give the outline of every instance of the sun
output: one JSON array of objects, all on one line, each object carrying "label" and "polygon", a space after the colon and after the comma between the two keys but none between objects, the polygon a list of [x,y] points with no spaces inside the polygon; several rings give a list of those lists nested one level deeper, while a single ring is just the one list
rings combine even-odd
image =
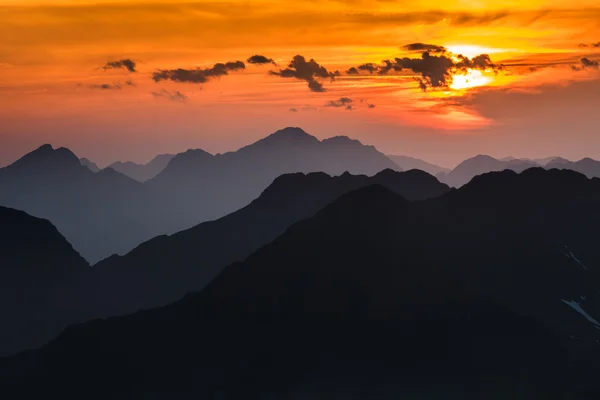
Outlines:
[{"label": "sun", "polygon": [[482,86],[486,85],[492,82],[492,78],[484,75],[481,71],[477,70],[469,69],[466,74],[457,74],[452,76],[452,83],[450,84],[450,88],[455,90],[459,90]]}]

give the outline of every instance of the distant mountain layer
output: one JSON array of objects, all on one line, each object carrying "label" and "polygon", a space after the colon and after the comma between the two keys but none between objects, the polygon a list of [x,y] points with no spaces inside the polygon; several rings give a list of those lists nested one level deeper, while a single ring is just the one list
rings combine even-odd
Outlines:
[{"label": "distant mountain layer", "polygon": [[[258,196],[280,174],[296,172],[323,172],[336,175],[346,172],[373,175],[387,168],[401,169],[373,147],[345,137],[335,137],[321,141],[297,128],[286,128],[238,151],[215,156],[201,150],[191,150],[173,157],[167,155],[158,157],[146,166],[136,166],[129,163],[118,164],[94,173],[94,165],[86,160],[80,160],[67,148],[54,149],[48,144],[26,155],[10,166],[0,169],[0,205],[21,209],[35,216],[50,219],[80,253],[89,261],[94,263],[115,253],[123,254],[146,240],[161,234],[170,234],[193,226],[201,222],[218,218],[243,207]],[[137,181],[144,181],[159,170],[162,171],[143,184]]]},{"label": "distant mountain layer", "polygon": [[[375,183],[383,185],[411,200],[420,200],[438,196],[448,191],[448,187],[422,171],[398,172],[386,170],[372,177],[345,174],[335,177],[320,173],[304,174],[300,173],[284,175],[278,178],[255,200],[244,208],[218,220],[204,223],[170,236],[159,236],[144,243],[122,257],[114,256],[102,261],[82,274],[48,302],[44,321],[74,322],[135,312],[141,309],[164,305],[179,299],[189,292],[200,290],[226,266],[233,262],[242,260],[263,245],[267,244],[281,234],[292,224],[302,219],[310,217],[319,210],[345,193]],[[0,354],[17,351],[29,346],[16,346],[11,342],[0,340]],[[50,335],[42,330],[33,344],[52,339],[57,332]],[[10,326],[5,328],[5,332],[13,332]],[[23,313],[23,320],[31,317]]]},{"label": "distant mountain layer", "polygon": [[13,399],[60,393],[62,399],[81,398],[81,388],[92,388],[86,398],[343,398],[348,399],[371,398],[469,399],[494,398],[592,399],[598,392],[600,322],[600,251],[595,240],[600,234],[600,182],[574,172],[533,168],[519,174],[509,171],[483,175],[457,190],[429,200],[411,202],[380,185],[372,185],[344,195],[307,220],[301,220],[243,262],[230,265],[203,290],[169,306],[75,326],[43,349],[0,361],[0,387]]},{"label": "distant mountain layer", "polygon": [[440,173],[446,173],[450,172],[450,169],[437,165],[415,158],[406,156],[396,155],[389,155],[387,156],[401,168],[405,170],[417,169],[422,170],[434,176]]},{"label": "distant mountain layer", "polygon": [[2,326],[0,333],[0,354],[11,348],[20,348],[42,345],[45,341],[40,339],[56,336],[67,321],[53,319],[54,315],[47,314],[49,304],[55,301],[58,288],[75,282],[81,274],[85,272],[88,264],[72,247],[49,221],[32,217],[24,212],[0,206],[0,319]]},{"label": "distant mountain layer", "polygon": [[144,182],[153,178],[161,172],[175,156],[170,154],[162,154],[164,155],[159,155],[154,158],[147,164],[137,164],[129,161],[127,162],[116,162],[110,165],[106,168],[111,168],[127,176],[140,182]]}]

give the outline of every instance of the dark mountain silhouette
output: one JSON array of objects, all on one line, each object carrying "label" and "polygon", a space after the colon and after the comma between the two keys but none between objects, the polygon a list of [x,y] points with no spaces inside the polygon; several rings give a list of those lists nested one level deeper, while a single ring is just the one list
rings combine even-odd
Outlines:
[{"label": "dark mountain silhouette", "polygon": [[170,154],[163,154],[155,157],[148,164],[138,164],[130,161],[124,162],[115,162],[107,167],[111,168],[127,176],[140,182],[144,182],[154,177],[164,169],[174,156]]},{"label": "dark mountain silhouette", "polygon": [[[65,324],[88,320],[94,318],[131,313],[142,309],[164,305],[179,299],[189,292],[200,290],[219,272],[230,263],[242,260],[263,245],[268,243],[284,232],[293,223],[311,216],[326,205],[345,193],[375,183],[383,185],[411,200],[423,199],[438,196],[448,191],[448,187],[422,171],[397,172],[386,169],[373,177],[351,175],[347,173],[337,177],[331,177],[323,173],[291,174],[280,176],[254,201],[240,210],[218,220],[200,224],[193,228],[168,236],[159,236],[142,244],[124,256],[113,256],[93,266],[53,298],[46,307],[45,319],[49,321],[58,320]],[[37,335],[36,340],[23,346],[3,349],[5,353],[10,350],[15,352],[40,343],[40,336],[49,341],[59,332],[50,332],[54,335]],[[23,320],[27,318],[27,313],[22,313]]]},{"label": "dark mountain silhouette", "polygon": [[[180,298],[188,292],[200,290],[225,266],[235,261],[241,261],[261,246],[273,240],[295,222],[309,217],[341,195],[358,188],[377,183],[411,200],[419,200],[438,196],[448,191],[448,187],[422,171],[397,172],[390,170],[385,170],[372,177],[346,173],[336,177],[321,173],[299,173],[283,175],[277,178],[258,198],[242,209],[215,221],[206,222],[170,236],[160,236],[142,244],[123,257],[113,256],[93,266],[95,273],[89,276],[88,289],[83,291],[92,295],[91,302],[101,316],[120,314],[169,303]],[[134,287],[136,296],[129,296]]]},{"label": "dark mountain silhouette", "polygon": [[100,168],[93,162],[86,158],[81,158],[80,161],[81,165],[85,166],[93,172],[95,173],[100,171]]},{"label": "dark mountain silhouette", "polygon": [[557,158],[546,165],[546,168],[567,169],[571,170],[576,171],[585,175],[589,178],[600,177],[600,161],[597,161],[590,158],[585,158],[576,162],[572,162],[561,158]]},{"label": "dark mountain silhouette", "polygon": [[157,202],[151,192],[140,183],[109,168],[95,173],[81,164],[80,160],[69,150],[65,148],[54,149],[49,145],[44,145],[10,165],[0,170],[0,205],[7,206],[23,210],[32,215],[52,221],[67,239],[87,260],[95,262],[109,254],[128,251],[140,242],[164,232],[155,215],[162,205]]},{"label": "dark mountain silhouette", "polygon": [[437,165],[415,158],[406,156],[398,155],[388,155],[387,157],[389,158],[401,168],[404,170],[418,169],[426,172],[434,176],[441,173],[446,173],[450,172],[450,169]]},{"label": "dark mountain silhouette", "polygon": [[[287,128],[234,152],[214,156],[202,150],[191,150],[174,157],[158,175],[143,184],[108,167],[95,174],[68,149],[62,148],[54,150],[50,145],[44,145],[6,168],[0,169],[0,205],[21,209],[35,216],[49,219],[87,260],[94,263],[113,254],[123,254],[145,241],[157,235],[174,233],[208,220],[219,218],[244,206],[254,199],[278,176],[284,173],[322,171],[333,174],[341,174],[346,171],[373,175],[386,168],[399,169],[394,163],[373,147],[345,137],[338,137],[320,141],[298,128]],[[166,160],[160,157],[143,168],[148,171]]]},{"label": "dark mountain silhouette", "polygon": [[519,174],[509,171],[481,175],[460,189],[427,201],[411,202],[377,184],[344,195],[311,218],[298,223],[243,262],[230,265],[203,290],[170,306],[71,327],[45,348],[0,361],[0,384],[11,399],[58,393],[63,398],[80,398],[82,388],[87,388],[86,398],[382,398],[472,399],[493,398],[592,399],[598,394],[600,293],[597,267],[600,257],[596,239],[600,233],[600,182],[574,172],[533,168]]},{"label": "dark mountain silhouette", "polygon": [[170,219],[181,222],[181,228],[190,227],[184,225],[189,219],[200,221],[218,218],[245,205],[255,198],[279,175],[296,172],[323,172],[333,175],[339,175],[347,171],[353,174],[373,175],[387,168],[399,170],[398,166],[372,146],[362,145],[359,141],[340,136],[321,141],[298,128],[286,128],[237,151],[223,154],[212,155],[202,150],[193,150],[177,155],[161,173],[146,183],[158,193],[164,194],[174,204],[171,208]]},{"label": "dark mountain silhouette", "polygon": [[465,160],[451,171],[447,173],[442,172],[435,176],[445,183],[453,187],[459,187],[469,182],[475,176],[490,172],[506,170],[512,170],[516,172],[521,172],[529,168],[535,167],[539,166],[532,161],[516,159],[504,160],[499,160],[487,155],[478,155],[478,156]]},{"label": "dark mountain silhouette", "polygon": [[0,206],[0,318],[2,325],[0,332],[0,355],[12,349],[33,345],[41,346],[48,337],[57,335],[67,321],[58,321],[47,316],[48,304],[52,302],[61,288],[70,281],[75,281],[88,265],[49,221],[32,217],[24,212]]}]

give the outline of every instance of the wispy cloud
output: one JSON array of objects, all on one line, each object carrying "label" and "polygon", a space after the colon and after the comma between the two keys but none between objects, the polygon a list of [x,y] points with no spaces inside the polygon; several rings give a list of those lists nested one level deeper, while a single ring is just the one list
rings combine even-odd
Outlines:
[{"label": "wispy cloud", "polygon": [[122,60],[111,61],[107,62],[103,67],[104,70],[113,69],[120,69],[122,68],[127,70],[130,72],[137,72],[136,67],[136,62],[130,59],[120,59]]},{"label": "wispy cloud", "polygon": [[228,75],[229,72],[243,70],[245,69],[245,64],[241,61],[232,61],[234,62],[218,63],[212,67],[208,68],[182,69],[158,70],[152,74],[152,79],[156,82],[165,81],[169,81],[187,83],[205,83],[214,78]]},{"label": "wispy cloud", "polygon": [[331,72],[322,66],[313,59],[307,61],[303,55],[296,55],[289,64],[287,68],[276,71],[270,71],[270,74],[282,77],[283,78],[294,78],[308,82],[308,88],[314,92],[322,92],[326,91],[322,82],[318,81],[317,78],[329,79],[333,81],[334,78],[341,75],[339,71]]},{"label": "wispy cloud", "polygon": [[152,95],[156,98],[162,98],[167,99],[172,101],[186,103],[189,99],[189,97],[178,91],[172,92],[165,89],[160,90],[162,91],[155,92],[151,92]]}]

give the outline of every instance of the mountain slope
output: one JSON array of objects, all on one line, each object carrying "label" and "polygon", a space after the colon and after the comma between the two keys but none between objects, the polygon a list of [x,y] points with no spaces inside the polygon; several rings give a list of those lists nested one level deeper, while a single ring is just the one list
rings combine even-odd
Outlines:
[{"label": "mountain slope", "polygon": [[0,170],[0,205],[21,209],[34,216],[48,219],[53,222],[70,243],[89,261],[95,262],[109,254],[128,251],[139,243],[165,231],[168,224],[160,221],[161,216],[156,213],[164,204],[157,201],[150,191],[140,183],[109,168],[95,173],[81,164],[80,160],[69,150],[64,148],[54,149],[49,145],[45,145],[23,157],[14,163]]},{"label": "mountain slope", "polygon": [[85,166],[93,172],[95,172],[95,173],[100,171],[100,168],[93,162],[86,158],[81,158],[80,161],[81,165]]},{"label": "mountain slope", "polygon": [[450,172],[450,169],[437,165],[415,158],[406,156],[398,155],[388,155],[387,157],[389,158],[401,168],[404,170],[418,169],[426,172],[434,176],[441,173],[446,173]]},{"label": "mountain slope", "polygon": [[31,345],[41,345],[50,336],[56,335],[62,328],[62,322],[47,319],[48,304],[54,300],[58,290],[84,272],[88,264],[72,247],[49,221],[35,218],[21,211],[0,207],[0,319],[2,326],[0,333],[0,355],[13,349]]},{"label": "mountain slope", "polygon": [[567,169],[571,170],[576,171],[585,175],[589,178],[600,177],[600,161],[597,161],[590,158],[585,158],[576,162],[571,162],[567,160],[563,159],[557,158],[546,165],[546,168]]},{"label": "mountain slope", "polygon": [[[438,196],[448,191],[448,187],[422,171],[398,172],[386,169],[373,177],[345,174],[335,177],[320,173],[303,174],[299,173],[280,176],[255,200],[245,207],[216,221],[206,222],[184,231],[168,236],[160,236],[142,244],[124,256],[108,258],[94,266],[94,273],[88,277],[90,289],[85,291],[93,296],[89,303],[101,308],[98,315],[113,315],[165,304],[178,299],[188,292],[200,290],[224,267],[232,262],[242,260],[261,246],[271,241],[297,221],[311,216],[323,207],[345,193],[371,184],[378,183],[411,200],[419,200]],[[129,296],[131,288],[135,288],[136,296]]]},{"label": "mountain slope", "polygon": [[190,220],[201,221],[218,218],[242,207],[255,198],[278,176],[286,173],[303,172],[324,172],[328,174],[337,175],[347,171],[354,174],[373,175],[385,169],[399,169],[399,167],[372,146],[366,146],[357,141],[344,137],[336,137],[321,141],[298,128],[285,128],[239,150],[214,156],[201,150],[191,151],[177,155],[162,172],[148,182],[149,187],[175,203],[172,208],[170,217],[176,221],[180,221],[180,229],[186,228],[185,222]]},{"label": "mountain slope", "polygon": [[529,168],[539,166],[532,161],[516,159],[499,160],[486,155],[478,155],[478,156],[465,160],[451,171],[444,175],[440,174],[435,174],[439,179],[452,187],[459,187],[469,182],[475,176],[490,172],[506,170],[512,170],[516,172],[521,172]]},{"label": "mountain slope", "polygon": [[463,399],[502,398],[591,399],[596,395],[600,336],[596,321],[600,316],[598,265],[600,254],[593,240],[600,232],[600,183],[569,171],[531,169],[519,175],[508,171],[481,176],[462,188],[433,199],[412,203],[376,184],[343,196],[308,220],[301,221],[241,263],[230,265],[199,294],[191,295],[170,306],[73,327],[43,350],[0,361],[0,375],[5,392],[24,397],[38,390],[68,398],[80,396],[79,387],[94,387],[90,398],[197,398],[392,398]]},{"label": "mountain slope", "polygon": [[148,164],[139,164],[128,161],[126,162],[116,162],[110,165],[106,168],[111,168],[139,182],[144,182],[158,175],[168,164],[174,156],[170,154],[163,154],[155,156]]}]

